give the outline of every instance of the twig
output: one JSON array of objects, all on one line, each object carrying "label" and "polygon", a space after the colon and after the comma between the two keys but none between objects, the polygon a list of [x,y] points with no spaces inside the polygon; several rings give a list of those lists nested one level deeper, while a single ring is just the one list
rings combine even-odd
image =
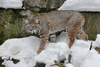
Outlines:
[{"label": "twig", "polygon": [[92,49],[92,45],[93,43],[92,41],[89,49],[90,51]]},{"label": "twig", "polygon": [[71,61],[71,56],[72,58],[71,54],[69,54],[68,59],[68,63],[72,62]]},{"label": "twig", "polygon": [[58,61],[54,60],[55,64],[49,66],[52,66],[57,65],[59,67],[65,67],[67,66],[63,63],[59,63]]}]

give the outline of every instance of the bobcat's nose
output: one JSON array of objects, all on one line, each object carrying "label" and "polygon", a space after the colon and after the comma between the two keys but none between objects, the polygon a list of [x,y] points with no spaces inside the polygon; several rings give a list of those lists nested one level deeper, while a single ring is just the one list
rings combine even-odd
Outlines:
[{"label": "bobcat's nose", "polygon": [[29,30],[32,31],[32,29]]}]

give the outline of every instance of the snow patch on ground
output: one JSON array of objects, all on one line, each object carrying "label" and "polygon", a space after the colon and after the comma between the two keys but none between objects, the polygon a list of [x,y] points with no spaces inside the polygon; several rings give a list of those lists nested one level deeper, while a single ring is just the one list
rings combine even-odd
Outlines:
[{"label": "snow patch on ground", "polygon": [[[21,67],[19,66],[28,67],[33,67],[36,63],[34,59],[34,57],[38,54],[36,52],[38,48],[40,43],[40,39],[36,37],[30,36],[30,37],[18,39],[10,39],[4,42],[6,43],[2,44],[2,46],[0,46],[0,57],[1,55],[3,60],[4,59],[3,65],[5,65],[7,67]],[[20,62],[16,64],[13,63],[12,58],[20,60]]]},{"label": "snow patch on ground", "polygon": [[[46,49],[41,52],[40,54],[35,57],[35,58],[38,62],[42,62],[47,64],[46,67],[48,67],[52,64],[54,64],[54,60],[59,61],[66,58],[67,55],[68,57],[68,51],[69,49],[67,44],[63,42],[60,42],[56,43],[49,43],[46,45]],[[40,58],[41,57],[43,58]]]},{"label": "snow patch on ground", "polygon": [[71,54],[73,58],[72,57],[71,61],[74,66],[75,67],[80,67],[80,66],[88,53],[90,47],[90,43],[87,42],[82,40],[76,40],[74,43],[74,44],[70,50]]},{"label": "snow patch on ground", "polygon": [[96,12],[94,11],[100,12],[100,0],[66,0],[64,3],[58,10],[69,10],[82,11],[89,11]]},{"label": "snow patch on ground", "polygon": [[[22,38],[9,39],[4,42],[0,47],[0,57],[5,61],[2,64],[6,67],[33,67],[37,64],[35,63],[38,62],[46,63],[46,67],[50,67],[50,65],[54,64],[54,60],[59,61],[66,58],[66,61],[68,61],[68,56],[70,53],[72,57],[71,59],[71,63],[66,64],[66,67],[100,67],[100,54],[98,54],[98,52],[94,49],[95,47],[94,47],[90,50],[89,50],[91,42],[91,41],[87,41],[79,40],[76,39],[72,47],[69,49],[68,45],[66,41],[67,40],[68,40],[66,36],[66,33],[65,32],[61,33],[57,38],[56,43],[49,43],[49,41],[45,47],[45,51],[44,49],[40,54],[37,54],[37,51],[39,47],[40,43],[40,38],[38,38],[34,36],[33,36]],[[96,47],[100,47],[99,45],[100,45],[99,41],[100,37],[100,33],[99,35],[98,33],[96,41],[92,41],[94,43],[92,44],[97,46]],[[19,62],[15,64],[12,60],[12,58],[15,59],[19,60]],[[58,67],[56,66],[51,66],[54,67]]]},{"label": "snow patch on ground", "polygon": [[69,63],[65,65],[67,66],[65,67],[75,67],[71,64]]},{"label": "snow patch on ground", "polygon": [[15,9],[22,8],[22,1],[24,0],[0,0],[0,7],[5,8],[14,8]]},{"label": "snow patch on ground", "polygon": [[99,47],[100,49],[100,34],[97,34],[97,37],[94,43],[93,44],[94,49],[95,47]]},{"label": "snow patch on ground", "polygon": [[[46,63],[46,67],[50,66],[50,65],[54,64],[54,60],[60,61],[59,60],[65,59],[68,54],[68,52],[69,48],[67,44],[63,42],[51,43],[47,43],[46,48],[45,46],[45,50],[44,50],[39,54],[38,55],[36,51],[38,50],[40,43],[40,38],[38,38],[34,36],[29,36],[31,37],[22,38],[16,39],[18,38],[13,39],[9,39],[3,43],[0,47],[0,58],[1,56],[4,61],[3,64],[4,65],[7,67],[23,67],[21,66],[26,67],[31,67],[35,66],[37,61],[40,62]],[[13,63],[12,58],[20,60],[21,61],[16,64]]]},{"label": "snow patch on ground", "polygon": [[89,51],[82,63],[80,67],[100,67],[100,62],[99,64],[100,60],[100,54],[98,54],[98,52],[96,50],[92,49],[93,50]]}]

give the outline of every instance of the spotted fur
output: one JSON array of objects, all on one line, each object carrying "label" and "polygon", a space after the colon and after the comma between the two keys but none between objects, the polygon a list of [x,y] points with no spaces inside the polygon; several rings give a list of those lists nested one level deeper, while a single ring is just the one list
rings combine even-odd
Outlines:
[{"label": "spotted fur", "polygon": [[41,43],[39,48],[37,52],[39,53],[43,50],[44,50],[46,44],[48,39],[49,35],[59,31],[66,30],[67,33],[69,38],[69,47],[71,47],[75,39],[75,37],[79,39],[87,40],[88,39],[88,35],[84,32],[83,27],[83,26],[85,22],[84,16],[78,12],[74,11],[53,11],[51,12],[42,14],[37,17],[32,18],[27,24],[26,26],[25,26],[27,30],[34,31],[32,32],[37,33],[39,34],[41,39]]}]

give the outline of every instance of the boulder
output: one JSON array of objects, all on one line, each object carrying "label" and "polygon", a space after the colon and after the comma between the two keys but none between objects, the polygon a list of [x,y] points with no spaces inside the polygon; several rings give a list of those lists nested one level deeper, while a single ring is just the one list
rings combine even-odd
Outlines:
[{"label": "boulder", "polygon": [[100,33],[100,12],[82,12],[82,13],[84,16],[86,21],[84,27],[86,33],[88,34],[89,40],[95,40],[98,33],[99,35]]},{"label": "boulder", "polygon": [[28,20],[32,18],[34,16],[38,15],[38,13],[35,13],[29,10],[22,10],[8,9],[0,9],[0,44],[2,44],[6,39],[13,38],[26,37],[24,36],[32,35],[26,31],[24,25],[25,27],[26,22],[23,20]]},{"label": "boulder", "polygon": [[28,9],[36,11],[43,10],[44,9],[48,11],[49,10],[56,9],[60,7],[66,0],[24,0],[23,4],[24,2],[24,7]]}]

